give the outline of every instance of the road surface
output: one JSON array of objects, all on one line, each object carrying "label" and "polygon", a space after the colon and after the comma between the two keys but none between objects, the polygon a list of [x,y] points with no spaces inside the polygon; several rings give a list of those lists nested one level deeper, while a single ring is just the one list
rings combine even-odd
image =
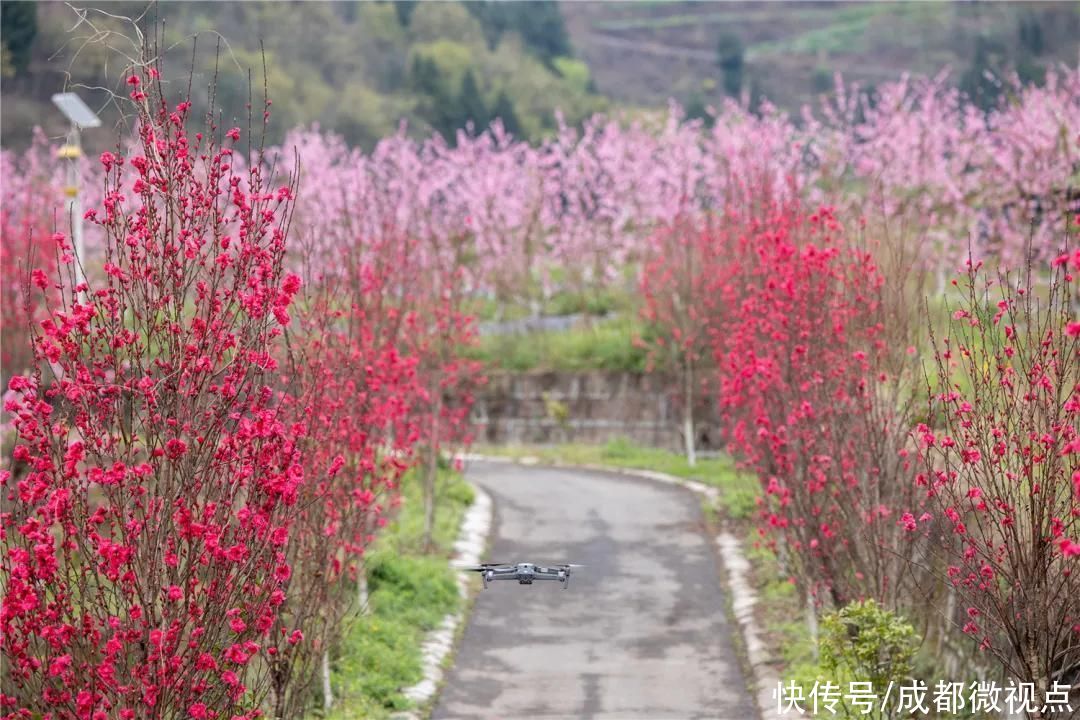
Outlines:
[{"label": "road surface", "polygon": [[704,530],[699,499],[689,491],[648,481],[600,473],[491,463],[471,463],[467,475],[492,495],[496,517],[488,562],[585,563],[587,567],[575,570],[567,591],[558,582],[537,582],[529,587],[503,580],[480,592],[432,717],[437,720],[475,718],[591,718],[611,720],[716,718],[726,720],[749,720],[758,717],[731,641],[734,626],[727,621],[716,557]]}]

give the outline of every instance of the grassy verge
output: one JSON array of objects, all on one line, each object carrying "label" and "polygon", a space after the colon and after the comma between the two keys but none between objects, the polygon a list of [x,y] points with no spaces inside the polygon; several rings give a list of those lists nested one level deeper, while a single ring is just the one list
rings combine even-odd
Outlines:
[{"label": "grassy verge", "polygon": [[447,563],[464,514],[473,501],[473,490],[458,473],[441,471],[433,553],[422,553],[423,508],[419,478],[410,475],[403,484],[403,502],[397,515],[375,544],[367,559],[367,574],[369,586],[369,614],[355,617],[346,628],[340,642],[338,659],[334,665],[332,681],[336,699],[335,706],[326,717],[335,720],[371,719],[378,720],[410,707],[410,702],[400,691],[422,679],[422,658],[420,650],[425,633],[437,627],[446,615],[457,610],[460,604],[454,572]]},{"label": "grassy verge", "polygon": [[635,345],[633,340],[647,332],[643,324],[633,316],[622,315],[602,320],[598,320],[564,331],[533,332],[526,335],[492,335],[482,337],[479,344],[469,352],[471,357],[484,363],[487,368],[519,372],[528,371],[575,371],[595,369],[604,370],[645,371],[648,351]]}]

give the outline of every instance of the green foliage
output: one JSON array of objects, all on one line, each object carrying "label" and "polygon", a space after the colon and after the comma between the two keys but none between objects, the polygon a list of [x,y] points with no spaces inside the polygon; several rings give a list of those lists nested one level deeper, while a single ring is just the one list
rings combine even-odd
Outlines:
[{"label": "green foliage", "polygon": [[459,601],[453,575],[444,571],[445,563],[440,558],[400,556],[386,550],[372,554],[367,561],[367,572],[373,605],[378,613],[398,619],[427,631],[436,628],[446,614],[455,610]]},{"label": "green foliage", "polygon": [[745,48],[741,39],[737,34],[730,32],[724,32],[717,41],[717,63],[722,73],[724,92],[730,96],[738,96],[742,89]]},{"label": "green foliage", "polygon": [[445,615],[456,610],[459,600],[453,575],[443,559],[432,557],[402,557],[386,551],[373,554],[366,563],[371,592],[369,597],[371,613],[357,617],[342,638],[342,653],[334,668],[335,685],[339,687],[340,712],[332,713],[330,717],[380,717],[388,712],[406,709],[410,703],[401,693],[402,689],[422,679],[422,660],[419,649],[424,633],[437,627]]},{"label": "green foliage", "polygon": [[975,39],[973,56],[970,66],[960,79],[960,88],[976,105],[985,111],[991,110],[997,105],[1001,94],[1001,84],[998,78],[1002,76],[1005,49],[1003,44],[996,39],[985,35],[981,35]]},{"label": "green foliage", "polygon": [[495,102],[491,110],[492,120],[499,119],[507,132],[515,137],[520,137],[522,132],[520,122],[518,118],[512,102],[504,90],[500,90],[497,95]]},{"label": "green foliage", "polygon": [[[274,107],[267,142],[277,144],[289,128],[317,122],[321,128],[341,133],[348,143],[369,149],[405,121],[413,137],[426,137],[436,130],[453,143],[457,130],[472,122],[477,133],[495,116],[518,138],[536,142],[554,127],[554,110],[561,108],[569,122],[576,123],[607,105],[593,92],[587,67],[572,54],[559,8],[555,3],[368,2],[292,3],[257,1],[240,3],[160,3],[145,21],[163,20],[168,84],[185,88],[192,56],[191,37],[200,33],[192,83],[194,116],[199,116],[209,105],[211,78],[217,77],[215,102],[226,124],[246,125],[249,98],[259,107],[265,81]],[[27,142],[32,123],[52,112],[49,96],[66,79],[93,87],[114,87],[124,60],[118,53],[119,42],[74,42],[68,32],[78,17],[63,3],[8,2],[3,2],[3,72],[26,74],[28,79],[5,89],[5,144]],[[146,3],[97,1],[85,5],[103,37],[132,32],[122,17],[139,17]],[[103,109],[103,123],[110,126],[118,118],[101,93],[87,92],[87,101]],[[95,6],[117,17],[94,13]],[[265,50],[266,74],[264,80],[262,46]],[[213,50],[221,37],[220,55]]]},{"label": "green foliage", "polygon": [[489,47],[493,49],[504,34],[511,32],[518,34],[527,48],[545,62],[550,62],[558,56],[569,56],[571,52],[569,37],[558,3],[545,1],[527,0],[523,2],[467,2],[466,7],[480,22]]},{"label": "green foliage", "polygon": [[343,635],[333,669],[333,685],[338,701],[328,717],[334,720],[369,719],[380,720],[411,705],[400,691],[422,679],[422,660],[420,647],[426,632],[438,626],[446,615],[457,610],[460,602],[456,587],[455,571],[445,563],[458,533],[464,512],[474,500],[473,489],[460,475],[444,469],[439,474],[439,491],[434,538],[436,549],[433,555],[420,554],[423,517],[419,476],[413,471],[404,479],[402,508],[365,560],[369,587],[369,614],[356,616]]},{"label": "green foliage", "polygon": [[1020,16],[1018,20],[1018,38],[1024,52],[1037,57],[1043,55],[1045,51],[1045,42],[1041,23],[1038,16],[1030,10]]},{"label": "green foliage", "polygon": [[[829,682],[845,690],[852,681],[870,682],[875,689],[887,688],[892,682],[896,687],[909,682],[913,674],[920,640],[912,625],[906,620],[870,600],[852,603],[823,617],[819,625],[818,658],[816,664],[807,658],[806,649],[793,648],[785,653],[789,671],[785,677],[804,689],[804,698],[815,683]],[[883,718],[891,716],[890,706],[883,711],[878,706],[864,715],[862,706],[848,707],[842,699],[836,707],[836,716],[844,718]],[[781,631],[791,639],[808,638],[804,623],[794,622],[783,626]]]},{"label": "green foliage", "polygon": [[564,78],[572,88],[582,93],[588,92],[590,81],[590,73],[587,65],[582,61],[567,57],[559,57],[553,58],[553,66],[562,78]]},{"label": "green foliage", "polygon": [[911,624],[896,614],[879,606],[873,599],[860,602],[854,602],[822,618],[820,629],[819,652],[822,669],[827,673],[849,676],[858,680],[869,681],[879,688],[887,687],[890,682],[900,683],[911,675],[919,638]]},{"label": "green foliage", "polygon": [[587,323],[569,330],[530,333],[524,341],[521,335],[491,335],[482,337],[479,345],[471,350],[470,357],[486,363],[489,368],[521,372],[551,370],[573,371],[594,369],[642,372],[646,369],[647,351],[635,345],[633,339],[641,334],[643,327],[635,318],[617,317],[603,321]]},{"label": "green foliage", "polygon": [[570,413],[569,407],[564,403],[551,397],[549,393],[543,393],[543,400],[548,418],[552,419],[558,424],[561,429],[565,430],[569,427]]},{"label": "green foliage", "polygon": [[458,98],[458,122],[456,127],[463,127],[471,124],[474,132],[482,131],[490,122],[490,115],[473,72],[470,68],[465,73]]},{"label": "green foliage", "polygon": [[5,51],[4,74],[8,76],[7,65],[9,61],[15,75],[24,72],[29,64],[31,48],[38,31],[37,16],[37,3],[25,0],[5,0],[0,6],[0,25],[3,29],[2,45]]}]

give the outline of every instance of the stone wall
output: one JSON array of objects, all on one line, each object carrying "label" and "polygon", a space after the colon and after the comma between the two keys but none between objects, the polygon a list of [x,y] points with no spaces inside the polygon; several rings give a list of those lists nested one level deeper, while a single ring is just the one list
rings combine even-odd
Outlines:
[{"label": "stone wall", "polygon": [[[671,376],[626,372],[587,371],[578,373],[552,372],[491,374],[488,384],[478,395],[474,406],[473,423],[477,442],[491,444],[544,444],[566,442],[601,444],[616,438],[625,438],[640,444],[679,451],[683,449],[681,400],[674,389],[677,385]],[[697,403],[695,411],[699,450],[716,449],[715,414],[712,403],[707,398]]]}]

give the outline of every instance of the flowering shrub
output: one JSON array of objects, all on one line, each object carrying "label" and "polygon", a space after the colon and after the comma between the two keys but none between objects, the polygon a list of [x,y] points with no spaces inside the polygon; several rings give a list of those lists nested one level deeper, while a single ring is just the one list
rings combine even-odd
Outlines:
[{"label": "flowering shrub", "polygon": [[[6,149],[0,152],[0,174],[4,179],[0,209],[0,267],[2,279],[0,290],[0,333],[3,337],[0,363],[3,367],[4,387],[12,374],[30,372],[34,363],[29,332],[31,323],[42,319],[42,300],[54,301],[58,300],[54,280],[60,250],[53,231],[62,224],[62,187],[51,165],[50,149],[42,133],[38,131],[30,148],[20,155]],[[31,269],[41,270],[31,280]],[[31,281],[35,290],[30,292]]]},{"label": "flowering shrub", "polygon": [[732,233],[722,254],[731,259],[715,278],[714,291],[720,309],[711,328],[724,433],[734,453],[761,478],[763,493],[761,536],[779,543],[794,577],[820,603],[829,599],[836,608],[858,598],[877,597],[894,606],[899,595],[904,545],[894,513],[910,493],[903,447],[907,430],[902,378],[887,371],[893,350],[885,340],[881,297],[883,278],[869,253],[844,241],[840,223],[828,207],[809,214],[791,205],[777,207],[763,219],[749,219]]},{"label": "flowering shrub", "polygon": [[128,156],[105,152],[100,159],[106,173],[103,207],[86,212],[105,237],[104,279],[99,285],[70,287],[72,257],[62,257],[60,272],[40,272],[60,293],[33,339],[33,354],[54,372],[13,377],[5,410],[13,416],[18,439],[12,470],[4,473],[0,544],[5,590],[0,619],[5,670],[1,704],[17,717],[51,713],[67,717],[252,716],[268,684],[258,657],[275,649],[269,638],[292,572],[285,548],[293,509],[305,480],[304,427],[282,418],[274,355],[298,285],[283,270],[286,228],[294,188],[268,189],[257,165],[241,175],[234,172],[232,147],[240,133],[231,129],[220,146],[213,124],[191,137],[186,131],[188,102],[168,107],[151,69],[128,80],[139,114],[139,150]]},{"label": "flowering shrub", "polygon": [[974,261],[958,284],[962,297],[941,337],[934,344],[934,364],[938,380],[928,396],[934,427],[921,423],[915,432],[924,466],[916,481],[924,494],[925,512],[916,519],[916,511],[904,515],[905,530],[924,541],[927,554],[939,562],[964,611],[961,628],[1021,681],[1035,684],[1035,707],[1042,707],[1053,681],[1073,685],[1080,657],[1080,351],[1080,327],[1070,302],[1070,289],[1080,265],[1080,253],[1061,255],[1053,264],[1052,276],[1044,288],[1032,289],[1034,271],[993,274]]},{"label": "flowering shrub", "polygon": [[[289,401],[289,411],[305,429],[303,445],[309,470],[317,480],[302,485],[285,550],[293,572],[286,584],[287,595],[273,633],[279,650],[270,661],[273,686],[271,710],[276,717],[302,717],[311,697],[310,686],[317,665],[341,633],[346,612],[357,609],[352,583],[363,585],[361,560],[377,529],[386,524],[385,510],[396,503],[402,474],[413,463],[412,452],[418,436],[412,409],[417,393],[414,358],[404,357],[387,338],[388,327],[368,315],[366,309],[353,305],[350,312],[339,309],[333,298],[340,296],[325,278],[316,278],[317,286],[306,293],[290,333],[291,355],[286,378],[309,391],[305,397]],[[368,268],[365,291],[381,296],[383,278]]]},{"label": "flowering shrub", "polygon": [[710,321],[715,321],[710,312],[715,309],[710,289],[722,256],[723,243],[717,242],[717,233],[698,228],[696,224],[685,221],[659,231],[654,235],[643,265],[640,282],[642,301],[641,316],[649,323],[652,330],[650,346],[650,368],[662,357],[678,370],[682,411],[682,430],[687,460],[691,466],[696,462],[696,431],[694,421],[695,402],[700,394],[705,396],[709,391],[710,367]]}]

